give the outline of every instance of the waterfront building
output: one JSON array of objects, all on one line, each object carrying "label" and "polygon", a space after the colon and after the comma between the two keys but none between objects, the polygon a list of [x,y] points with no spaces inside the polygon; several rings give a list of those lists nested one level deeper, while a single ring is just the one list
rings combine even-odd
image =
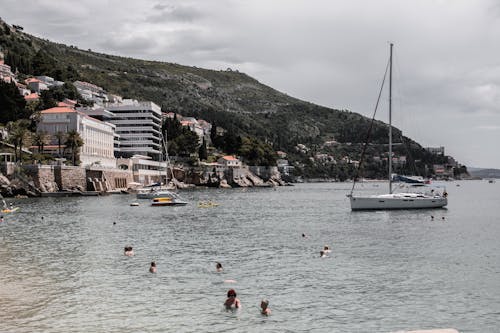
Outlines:
[{"label": "waterfront building", "polygon": [[119,103],[107,103],[104,108],[113,115],[108,121],[116,126],[116,132],[119,136],[119,147],[115,152],[115,157],[130,158],[135,155],[139,155],[148,156],[157,161],[160,159],[161,145],[161,108],[153,102],[126,99]]},{"label": "waterfront building", "polygon": [[445,154],[445,150],[444,146],[439,146],[441,147],[428,147],[424,149],[426,150],[432,154],[444,156]]},{"label": "waterfront building", "polygon": [[164,161],[157,161],[153,160],[150,156],[138,155],[134,155],[130,158],[117,158],[117,165],[118,169],[124,170],[128,170],[132,171],[133,177],[133,181],[140,183],[144,185],[150,185],[156,183],[160,183],[167,184],[167,163]]},{"label": "waterfront building", "polygon": [[221,157],[217,161],[217,163],[223,167],[224,169],[235,168],[239,168],[242,166],[242,162],[237,158],[233,156],[229,155]]},{"label": "waterfront building", "polygon": [[55,107],[53,108],[41,111],[40,117],[40,121],[37,127],[37,131],[46,133],[51,135],[51,142],[45,147],[56,154],[59,148],[55,134],[58,132],[66,133],[73,130],[77,131],[80,135],[84,143],[80,150],[80,157],[81,165],[85,166],[98,164],[104,167],[112,168],[116,168],[116,160],[114,156],[114,139],[115,125],[92,118],[83,113],[68,107]]}]

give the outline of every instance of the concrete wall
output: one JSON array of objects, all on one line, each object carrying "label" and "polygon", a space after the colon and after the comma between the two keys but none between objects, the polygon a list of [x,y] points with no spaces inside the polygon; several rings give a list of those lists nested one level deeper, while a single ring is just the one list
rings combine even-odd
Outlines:
[{"label": "concrete wall", "polygon": [[69,166],[28,165],[24,165],[23,168],[24,173],[33,180],[34,185],[42,192],[55,192],[61,190],[103,191],[118,190],[123,190],[127,189],[129,183],[133,181],[133,175],[131,170],[107,169],[86,169],[81,167]]},{"label": "concrete wall", "polygon": [[122,190],[126,190],[129,183],[133,182],[133,174],[131,170],[107,169],[86,169],[87,184],[88,190],[99,191]]},{"label": "concrete wall", "polygon": [[86,169],[76,166],[54,166],[54,174],[56,182],[60,190],[80,190],[85,191],[87,187],[86,178]]}]

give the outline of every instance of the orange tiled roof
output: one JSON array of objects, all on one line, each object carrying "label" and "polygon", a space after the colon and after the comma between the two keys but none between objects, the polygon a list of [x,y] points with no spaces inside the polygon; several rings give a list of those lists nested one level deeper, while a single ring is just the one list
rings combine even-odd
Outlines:
[{"label": "orange tiled roof", "polygon": [[57,106],[60,107],[74,108],[73,107],[73,105],[63,102],[58,102]]},{"label": "orange tiled roof", "polygon": [[238,159],[233,156],[227,155],[229,156],[224,156],[222,157],[224,160],[233,161]]},{"label": "orange tiled roof", "polygon": [[28,100],[35,100],[40,98],[40,96],[36,93],[32,93],[23,97],[25,98],[23,99]]},{"label": "orange tiled roof", "polygon": [[32,82],[43,82],[35,78],[29,78],[24,81],[28,84]]},{"label": "orange tiled roof", "polygon": [[78,112],[75,110],[67,107],[63,107],[57,106],[59,107],[54,107],[49,109],[43,110],[41,112],[42,114],[55,113],[71,113]]}]

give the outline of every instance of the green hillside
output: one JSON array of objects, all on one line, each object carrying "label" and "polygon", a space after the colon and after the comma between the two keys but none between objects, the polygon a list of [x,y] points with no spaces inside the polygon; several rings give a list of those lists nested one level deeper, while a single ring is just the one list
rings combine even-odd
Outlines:
[{"label": "green hillside", "polygon": [[[129,98],[154,101],[164,110],[204,119],[242,137],[254,137],[271,145],[276,150],[288,152],[288,158],[308,177],[333,177],[342,172],[352,175],[352,169],[338,164],[311,162],[310,157],[318,153],[327,153],[339,160],[346,155],[355,160],[359,159],[361,144],[365,139],[370,119],[349,111],[326,108],[291,97],[259,82],[246,74],[231,70],[217,71],[162,62],[141,60],[98,53],[41,39],[14,29],[3,22],[0,28],[0,44],[5,55],[6,63],[18,70],[20,79],[24,75],[48,75],[63,81],[70,82],[79,79],[101,86],[109,92]],[[405,137],[405,145],[395,147],[396,152],[420,161],[419,173],[424,174],[425,165],[444,161],[428,154],[420,145]],[[371,137],[370,156],[381,154],[387,150],[388,125],[376,121]],[[385,170],[383,165],[374,164],[366,169],[374,176],[382,176]],[[305,152],[298,152],[294,147],[300,143],[310,148]],[[325,147],[322,143],[334,140],[339,143],[333,146]],[[401,132],[395,128],[394,137],[397,142],[401,137]],[[402,171],[415,173],[410,169]]]}]

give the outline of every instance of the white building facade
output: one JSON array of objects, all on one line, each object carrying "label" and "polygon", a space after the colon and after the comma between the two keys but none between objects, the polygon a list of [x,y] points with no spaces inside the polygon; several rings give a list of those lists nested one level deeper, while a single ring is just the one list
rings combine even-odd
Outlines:
[{"label": "white building facade", "polygon": [[73,130],[77,131],[82,139],[84,144],[80,149],[80,157],[81,165],[86,166],[94,164],[109,168],[116,168],[116,160],[114,156],[114,138],[115,126],[111,124],[97,120],[73,109],[65,107],[57,107],[41,111],[40,121],[37,127],[37,132],[44,132],[52,136],[51,144],[54,146],[58,143],[54,135],[58,132],[66,133]]},{"label": "white building facade", "polygon": [[111,112],[115,116],[109,121],[116,126],[116,132],[119,136],[120,143],[118,148],[115,153],[115,157],[130,158],[135,155],[139,155],[148,156],[157,161],[160,159],[161,145],[161,108],[153,102],[139,102],[135,100],[124,99],[121,103],[106,104],[105,109]]}]

